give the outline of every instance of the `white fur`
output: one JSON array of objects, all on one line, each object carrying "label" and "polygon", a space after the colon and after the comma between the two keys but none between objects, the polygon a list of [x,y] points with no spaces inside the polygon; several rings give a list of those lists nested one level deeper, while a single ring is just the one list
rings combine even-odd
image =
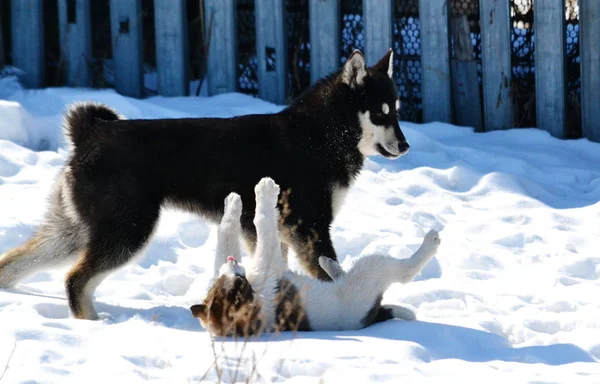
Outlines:
[{"label": "white fur", "polygon": [[393,78],[393,51],[392,51],[389,58],[387,74],[388,74],[389,78]]},{"label": "white fur", "polygon": [[75,223],[83,223],[76,208],[72,198],[71,189],[67,181],[67,177],[69,176],[71,171],[69,166],[67,166],[64,171],[61,175],[62,180],[59,182],[62,194],[62,207],[63,205],[65,215]]},{"label": "white fur", "polygon": [[214,278],[221,275],[220,267],[227,265],[227,256],[233,256],[237,261],[241,261],[240,241],[241,233],[241,228],[240,219],[242,211],[242,202],[239,194],[231,193],[226,198],[224,202],[224,214],[222,219],[218,228],[218,236],[219,240],[217,244],[216,256],[214,266]]},{"label": "white fur", "polygon": [[340,210],[344,202],[348,192],[348,188],[337,184],[334,184],[331,189],[332,197],[332,209],[333,217],[336,217]]},{"label": "white fur", "polygon": [[367,74],[366,64],[364,58],[361,52],[356,49],[350,56],[344,65],[342,71],[342,78],[343,82],[349,85],[353,88],[356,86],[362,85]]},{"label": "white fur", "polygon": [[226,262],[219,268],[218,272],[218,276],[227,275],[230,277],[234,277],[236,275],[246,276],[245,272],[245,268],[239,263],[236,261],[232,260]]},{"label": "white fur", "polygon": [[399,111],[400,107],[400,100],[396,100],[395,105],[396,111]]},{"label": "white fur", "polygon": [[388,104],[387,103],[383,103],[382,106],[382,110],[383,114],[387,115],[388,114],[389,114],[390,109]]},{"label": "white fur", "polygon": [[321,267],[334,281],[339,279],[346,274],[344,270],[343,270],[341,266],[338,262],[323,256],[321,256],[318,260]]},{"label": "white fur", "polygon": [[[256,209],[254,221],[257,231],[257,248],[247,264],[246,277],[261,299],[261,314],[265,320],[266,330],[272,330],[275,324],[276,286],[283,277],[295,286],[300,294],[301,301],[312,330],[345,330],[364,328],[363,320],[376,301],[392,283],[408,283],[434,255],[440,243],[439,234],[432,230],[426,236],[420,248],[409,259],[397,259],[390,256],[374,255],[360,258],[352,269],[345,272],[338,263],[322,257],[319,260],[320,265],[332,276],[333,282],[324,282],[288,270],[281,253],[278,231],[278,212],[276,208],[279,187],[271,178],[264,178],[255,186],[256,202]],[[411,310],[398,306],[383,306],[390,309],[394,317],[407,320],[415,320],[415,315]],[[229,241],[229,236],[236,233],[235,226],[224,226],[219,232],[218,242]],[[226,208],[225,223],[233,217]],[[227,228],[234,230],[231,234],[225,234]],[[217,255],[217,259],[223,259],[223,253]],[[217,245],[218,250],[226,247]],[[231,198],[237,202],[238,198]]]},{"label": "white fur", "polygon": [[358,145],[359,151],[366,157],[379,154],[376,145],[380,144],[386,151],[395,156],[400,156],[398,148],[398,141],[395,135],[393,128],[374,124],[371,120],[369,111],[358,113],[359,122],[362,129],[362,135]]}]

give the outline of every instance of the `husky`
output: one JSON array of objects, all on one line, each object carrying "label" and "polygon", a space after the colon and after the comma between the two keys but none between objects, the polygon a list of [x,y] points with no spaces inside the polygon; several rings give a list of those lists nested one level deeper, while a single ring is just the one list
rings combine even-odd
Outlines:
[{"label": "husky", "polygon": [[333,331],[361,329],[375,323],[397,318],[410,321],[416,319],[414,312],[402,306],[381,304],[383,293],[393,283],[409,283],[435,254],[441,242],[438,232],[431,230],[425,237],[419,249],[409,259],[399,259],[384,255],[364,256],[346,273],[337,262],[321,255],[318,260],[322,268],[329,274],[333,281],[326,282],[289,270],[281,250],[278,231],[280,216],[277,207],[280,188],[273,179],[265,177],[255,187],[255,211],[254,222],[257,233],[257,244],[255,253],[250,256],[245,266],[237,261],[240,256],[239,239],[241,228],[242,200],[235,191],[224,200],[224,215],[218,227],[214,282],[202,304],[197,304],[190,307],[193,316],[199,319],[202,326],[215,336],[246,337],[263,333],[285,331]]},{"label": "husky", "polygon": [[64,280],[70,311],[76,319],[98,319],[92,300],[96,287],[111,273],[125,265],[149,242],[162,208],[173,207],[197,214],[217,224],[223,215],[223,201],[233,190],[248,200],[241,217],[242,234],[250,254],[256,248],[256,231],[253,221],[253,188],[261,178],[268,176],[277,179],[287,195],[286,220],[282,224],[282,246],[286,254],[290,246],[311,276],[327,281],[332,280],[318,262],[319,255],[338,260],[330,236],[330,225],[341,207],[348,190],[359,173],[366,157],[378,155],[394,160],[409,151],[409,145],[399,126],[397,111],[400,105],[393,79],[393,55],[390,49],[375,65],[367,68],[362,52],[354,51],[340,69],[319,81],[283,110],[274,114],[257,114],[226,118],[149,119],[128,120],[106,105],[95,103],[77,103],[69,107],[62,125],[71,148],[69,156],[55,183],[43,224],[30,240],[0,256],[0,288],[12,287],[25,277],[39,270],[74,263]]}]

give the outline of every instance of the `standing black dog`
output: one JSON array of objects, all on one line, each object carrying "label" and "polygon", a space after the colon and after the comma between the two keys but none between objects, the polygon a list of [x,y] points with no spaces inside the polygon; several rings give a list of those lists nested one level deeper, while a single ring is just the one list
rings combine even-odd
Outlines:
[{"label": "standing black dog", "polygon": [[254,205],[253,190],[258,181],[267,176],[276,179],[286,195],[285,204],[280,203],[283,218],[281,227],[283,243],[292,247],[308,272],[319,279],[331,280],[318,263],[319,255],[337,260],[329,233],[330,225],[341,206],[348,189],[359,172],[366,156],[379,154],[387,158],[396,158],[408,152],[409,146],[399,127],[397,111],[399,103],[392,75],[393,54],[390,49],[374,67],[367,68],[362,53],[354,51],[341,69],[321,80],[281,112],[225,118],[126,120],[107,106],[91,103],[76,104],[68,110],[64,126],[72,147],[71,154],[56,182],[44,223],[38,232],[25,244],[9,251],[0,257],[0,287],[11,287],[28,275],[41,269],[77,261],[66,277],[67,294],[71,311],[76,318],[97,319],[92,300],[95,289],[109,273],[123,266],[147,243],[158,220],[161,207],[170,206],[196,213],[217,222],[223,214],[223,201],[232,191],[238,193],[246,203],[241,218],[242,230],[250,250],[254,251],[256,232],[253,222]]}]

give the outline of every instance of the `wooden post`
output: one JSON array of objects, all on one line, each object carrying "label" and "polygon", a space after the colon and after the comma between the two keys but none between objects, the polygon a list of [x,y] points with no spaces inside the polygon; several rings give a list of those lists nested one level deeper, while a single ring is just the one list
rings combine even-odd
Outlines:
[{"label": "wooden post", "polygon": [[204,0],[205,32],[205,37],[209,42],[207,56],[207,82],[209,95],[214,95],[227,92],[235,92],[237,89],[237,35],[236,4],[236,0]]},{"label": "wooden post", "polygon": [[22,85],[27,88],[39,88],[43,86],[45,82],[45,54],[44,31],[43,0],[12,0],[11,5],[11,23],[12,57],[13,65],[25,73],[18,77]]},{"label": "wooden post", "polygon": [[485,131],[508,129],[513,127],[513,104],[511,92],[512,73],[511,58],[512,47],[510,38],[511,28],[509,6],[509,1],[480,0],[480,14],[481,36],[483,77],[483,104]]},{"label": "wooden post", "polygon": [[3,8],[4,7],[0,6],[0,68],[3,68],[6,64],[6,54],[4,50],[5,45],[4,42],[4,21],[5,23],[4,16]]},{"label": "wooden post", "polygon": [[189,62],[187,19],[186,0],[154,0],[155,19],[156,51],[156,57],[158,81],[157,88],[159,94],[165,96],[184,96],[189,95]]},{"label": "wooden post", "polygon": [[547,131],[555,137],[564,137],[566,122],[566,87],[565,64],[565,11],[564,0],[557,0],[553,1],[536,1],[534,13],[535,37],[535,71],[537,126]]},{"label": "wooden post", "polygon": [[363,17],[364,27],[365,57],[367,65],[371,66],[377,63],[392,46],[392,42],[393,32],[392,27],[394,4],[394,0],[363,0]]},{"label": "wooden post", "polygon": [[132,97],[140,98],[144,95],[143,78],[143,55],[141,11],[141,0],[110,0],[111,20],[111,27],[113,58],[115,70],[115,88],[118,93]]},{"label": "wooden post", "polygon": [[423,118],[424,122],[437,121],[451,123],[452,119],[451,85],[450,72],[449,30],[448,26],[449,18],[449,8],[447,0],[419,0],[419,16],[421,27],[421,55],[422,77],[422,92]]},{"label": "wooden post", "polygon": [[340,67],[340,37],[341,29],[340,10],[341,12],[340,0],[310,0],[309,5],[310,40],[311,80],[313,83],[317,81],[321,78],[336,70]]},{"label": "wooden post", "polygon": [[581,63],[581,92],[582,114],[582,136],[594,141],[600,141],[600,44],[597,42],[600,35],[600,9],[597,3],[589,0],[584,0],[580,2],[580,41]]},{"label": "wooden post", "polygon": [[91,65],[92,56],[91,33],[90,0],[59,0],[59,23],[61,55],[65,61],[66,67],[66,82],[68,86],[83,87],[87,87],[92,86],[93,79]]},{"label": "wooden post", "polygon": [[467,16],[463,15],[458,17],[452,18],[451,27],[454,40],[454,45],[455,59],[452,60],[452,80],[455,123],[461,126],[473,127],[477,131],[481,131],[482,127],[482,119],[480,93],[477,72],[477,65],[473,58],[473,50]]},{"label": "wooden post", "polygon": [[285,19],[285,0],[255,0],[256,30],[256,41],[257,47],[258,69],[259,97],[273,103],[283,105],[286,101],[288,84],[287,47],[287,39]]}]

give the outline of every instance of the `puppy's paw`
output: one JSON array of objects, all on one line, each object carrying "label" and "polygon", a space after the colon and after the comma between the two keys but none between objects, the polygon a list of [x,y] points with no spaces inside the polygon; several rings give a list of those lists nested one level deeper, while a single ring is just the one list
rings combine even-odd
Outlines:
[{"label": "puppy's paw", "polygon": [[344,275],[344,271],[341,266],[337,261],[331,259],[324,256],[320,256],[318,260],[319,264],[323,270],[327,273],[332,280],[335,281],[342,277]]},{"label": "puppy's paw", "polygon": [[256,199],[257,206],[261,205],[267,207],[272,208],[276,206],[280,189],[279,185],[276,184],[274,180],[269,177],[263,177],[255,187],[255,191]]},{"label": "puppy's paw", "polygon": [[433,250],[437,250],[441,242],[440,236],[438,232],[435,230],[430,230],[425,236],[424,240],[423,241],[423,247]]},{"label": "puppy's paw", "polygon": [[241,198],[239,194],[232,192],[226,198],[224,202],[224,208],[225,216],[233,217],[238,219],[241,215],[243,207]]}]

